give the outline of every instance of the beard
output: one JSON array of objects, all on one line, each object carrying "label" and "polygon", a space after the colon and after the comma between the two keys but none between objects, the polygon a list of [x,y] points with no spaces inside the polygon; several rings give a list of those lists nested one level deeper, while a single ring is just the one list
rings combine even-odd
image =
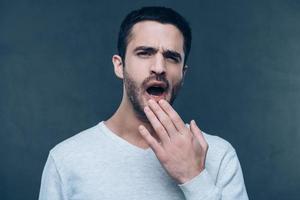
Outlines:
[{"label": "beard", "polygon": [[148,122],[148,118],[146,116],[144,112],[145,102],[144,104],[142,94],[147,91],[145,87],[149,81],[153,81],[153,80],[165,82],[167,86],[166,90],[167,96],[170,92],[170,99],[165,100],[169,101],[170,105],[173,105],[173,103],[176,98],[181,87],[183,82],[183,78],[181,79],[171,88],[170,87],[169,81],[166,79],[165,75],[155,74],[146,78],[142,83],[140,87],[137,82],[134,81],[126,71],[124,67],[124,81],[126,92],[127,95],[133,107],[133,109],[136,115],[141,121]]}]

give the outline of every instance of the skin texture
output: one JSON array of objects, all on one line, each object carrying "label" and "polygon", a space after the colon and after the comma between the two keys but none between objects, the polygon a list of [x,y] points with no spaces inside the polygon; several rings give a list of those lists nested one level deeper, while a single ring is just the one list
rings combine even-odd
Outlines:
[{"label": "skin texture", "polygon": [[[126,80],[130,79],[136,86],[136,96],[142,108],[146,105],[149,98],[145,96],[145,88],[142,87],[143,81],[150,77],[157,77],[159,76],[165,78],[170,86],[166,99],[171,102],[172,96],[172,90],[175,88],[179,89],[184,76],[183,63],[184,54],[183,49],[183,38],[179,30],[172,25],[164,25],[156,22],[148,21],[138,23],[133,27],[131,39],[128,42],[123,69],[119,77],[124,79],[125,86],[126,87]],[[181,58],[179,62],[177,62],[173,59],[163,54],[169,51],[177,52]],[[151,47],[155,52],[141,48],[142,47]],[[124,88],[128,98],[128,88]],[[116,58],[121,59],[116,56]]]},{"label": "skin texture", "polygon": [[148,120],[144,112],[144,107],[145,105],[141,99],[140,96],[144,91],[148,84],[154,81],[164,82],[167,87],[167,93],[170,93],[170,104],[172,104],[175,99],[180,88],[182,84],[182,80],[177,83],[171,88],[169,82],[166,77],[165,74],[156,74],[154,73],[147,78],[142,82],[141,86],[140,88],[138,84],[126,71],[126,69],[124,69],[124,84],[126,89],[127,95],[133,107],[137,117],[143,121],[148,121]]},{"label": "skin texture", "polygon": [[195,121],[191,121],[190,128],[187,128],[178,114],[166,100],[160,100],[158,104],[154,100],[149,100],[149,106],[146,106],[144,110],[150,122],[160,139],[160,144],[143,125],[139,125],[139,130],[143,137],[148,143],[155,153],[157,157],[168,173],[172,177],[178,182],[182,184],[190,180],[199,174],[205,167],[205,159],[208,146],[200,130],[196,125]]},{"label": "skin texture", "polygon": [[[143,21],[134,25],[127,46],[125,60],[122,60],[120,56],[114,55],[112,59],[116,76],[123,79],[123,97],[119,107],[112,117],[105,122],[106,126],[122,138],[134,145],[143,149],[151,148],[156,155],[158,159],[169,175],[179,183],[184,183],[190,180],[199,174],[205,167],[205,159],[208,146],[200,130],[194,121],[191,121],[189,129],[171,105],[182,84],[186,68],[183,64],[184,59],[183,42],[183,37],[181,33],[175,26],[168,24],[163,24],[152,21]],[[168,86],[165,95],[158,97],[152,96],[146,93],[147,84],[157,82]]]}]

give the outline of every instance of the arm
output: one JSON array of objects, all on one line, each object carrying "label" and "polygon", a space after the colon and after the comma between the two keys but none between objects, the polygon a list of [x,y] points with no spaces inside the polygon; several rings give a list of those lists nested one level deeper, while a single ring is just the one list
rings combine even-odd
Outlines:
[{"label": "arm", "polygon": [[39,196],[39,200],[67,200],[65,193],[64,194],[61,178],[60,176],[54,160],[50,153],[49,155],[43,171],[41,184]]},{"label": "arm", "polygon": [[248,198],[245,186],[242,172],[238,158],[234,149],[231,146],[231,148],[224,158],[219,172],[219,177],[217,178],[216,183],[214,182],[206,169],[190,181],[186,183],[179,185],[183,192],[187,200],[197,200],[201,199],[210,200],[248,200]]},{"label": "arm", "polygon": [[145,113],[159,140],[159,142],[155,139],[145,127],[141,125],[139,128],[140,133],[147,142],[154,152],[159,160],[170,176],[178,182],[180,187],[184,193],[187,200],[216,200],[227,199],[234,200],[247,199],[247,195],[244,188],[244,182],[242,176],[241,169],[236,154],[227,153],[225,156],[220,168],[219,179],[215,182],[211,177],[205,168],[205,162],[208,145],[196,123],[192,121],[188,129],[177,113],[165,100],[160,100],[158,104],[154,100],[149,100],[149,106],[145,107]]}]

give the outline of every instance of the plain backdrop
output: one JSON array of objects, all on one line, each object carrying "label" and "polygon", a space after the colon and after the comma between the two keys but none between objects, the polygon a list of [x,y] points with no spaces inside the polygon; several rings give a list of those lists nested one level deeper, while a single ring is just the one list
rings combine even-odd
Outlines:
[{"label": "plain backdrop", "polygon": [[37,199],[42,171],[50,149],[63,140],[108,118],[120,104],[122,92],[122,81],[115,77],[111,60],[112,55],[116,53],[117,35],[121,20],[131,10],[148,5],[161,5],[173,8],[187,18],[193,30],[193,42],[184,86],[174,106],[187,123],[194,118],[205,132],[221,136],[230,142],[236,149],[243,169],[245,182],[250,199],[261,200],[280,200],[299,199],[300,193],[300,122],[300,0],[265,0],[255,1],[227,0],[212,0],[176,1],[169,0],[153,1],[116,1],[82,0],[63,1],[47,0],[8,1],[0,0],[0,7],[0,200]]}]

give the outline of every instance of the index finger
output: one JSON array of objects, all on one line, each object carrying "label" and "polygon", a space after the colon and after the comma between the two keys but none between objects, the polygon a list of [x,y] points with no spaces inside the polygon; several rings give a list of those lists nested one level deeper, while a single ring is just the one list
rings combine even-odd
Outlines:
[{"label": "index finger", "polygon": [[177,129],[178,131],[183,132],[187,129],[186,128],[185,124],[179,115],[166,100],[161,99],[159,102],[159,104],[168,115]]},{"label": "index finger", "polygon": [[163,145],[168,143],[169,141],[170,143],[170,139],[168,134],[163,126],[157,118],[156,116],[151,109],[147,106],[144,109],[145,114],[156,133],[160,139]]}]

